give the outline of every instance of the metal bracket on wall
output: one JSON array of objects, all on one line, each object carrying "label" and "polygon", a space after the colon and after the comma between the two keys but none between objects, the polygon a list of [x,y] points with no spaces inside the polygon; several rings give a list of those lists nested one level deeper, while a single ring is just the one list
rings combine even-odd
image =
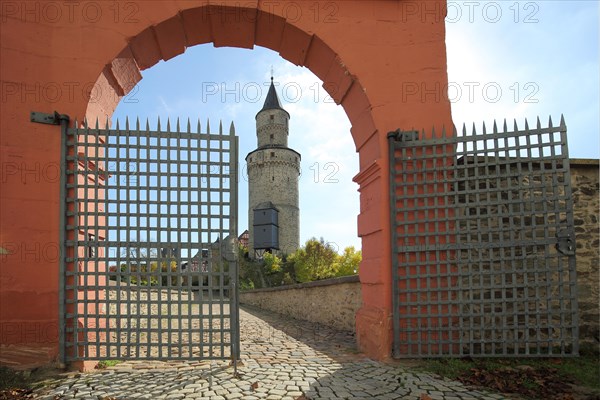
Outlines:
[{"label": "metal bracket on wall", "polygon": [[415,130],[407,131],[403,131],[400,129],[395,130],[397,131],[391,131],[387,134],[388,139],[394,138],[393,139],[398,142],[402,142],[415,141],[419,139],[419,131]]},{"label": "metal bracket on wall", "polygon": [[53,125],[60,125],[61,121],[65,119],[69,121],[69,116],[61,114],[55,111],[53,114],[38,112],[30,112],[30,121],[32,122]]}]

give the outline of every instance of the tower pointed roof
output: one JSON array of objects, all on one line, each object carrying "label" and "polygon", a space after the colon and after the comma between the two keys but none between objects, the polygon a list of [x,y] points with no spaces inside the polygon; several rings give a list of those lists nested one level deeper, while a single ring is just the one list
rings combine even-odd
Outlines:
[{"label": "tower pointed roof", "polygon": [[261,110],[256,114],[267,110],[278,109],[283,111],[287,113],[289,119],[289,113],[282,107],[277,94],[273,80],[273,76],[271,76],[271,83],[263,106]]}]

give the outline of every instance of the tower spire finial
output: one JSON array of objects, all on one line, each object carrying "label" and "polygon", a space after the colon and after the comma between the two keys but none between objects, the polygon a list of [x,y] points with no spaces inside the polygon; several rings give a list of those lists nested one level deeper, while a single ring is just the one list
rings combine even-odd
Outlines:
[{"label": "tower spire finial", "polygon": [[271,66],[271,82],[273,82],[274,76],[273,78],[274,73],[273,66]]}]

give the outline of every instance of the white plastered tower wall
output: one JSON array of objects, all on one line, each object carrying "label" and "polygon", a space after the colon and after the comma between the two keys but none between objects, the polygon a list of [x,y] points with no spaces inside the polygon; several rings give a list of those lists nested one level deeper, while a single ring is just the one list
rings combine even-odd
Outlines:
[{"label": "white plastered tower wall", "polygon": [[246,158],[249,187],[248,229],[249,233],[249,253],[252,258],[254,254],[254,210],[261,204],[271,202],[279,211],[278,217],[279,233],[279,250],[275,254],[282,255],[291,254],[299,248],[299,196],[298,181],[300,173],[300,163],[301,157],[299,153],[288,147],[289,123],[290,116],[281,106],[272,81],[263,107],[256,116],[256,128],[258,145],[257,149],[249,153]]}]

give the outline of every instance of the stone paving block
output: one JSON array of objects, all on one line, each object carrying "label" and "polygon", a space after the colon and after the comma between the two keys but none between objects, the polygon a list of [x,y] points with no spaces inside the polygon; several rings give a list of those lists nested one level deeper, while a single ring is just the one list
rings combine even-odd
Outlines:
[{"label": "stone paving block", "polygon": [[273,389],[269,391],[270,396],[271,395],[274,395],[283,396],[287,394],[287,391],[285,390],[277,389]]},{"label": "stone paving block", "polygon": [[[352,348],[354,338],[337,333],[324,340],[319,336],[324,327],[319,327],[319,333],[302,336],[304,341],[291,338],[284,332],[295,332],[273,314],[256,312],[248,313],[240,310],[241,320],[270,334],[266,341],[249,332],[241,331],[243,365],[238,366],[239,379],[233,378],[233,368],[227,366],[227,361],[195,361],[185,362],[128,361],[94,374],[72,374],[55,385],[36,392],[37,399],[54,400],[56,396],[81,399],[91,398],[95,400],[104,395],[122,399],[146,398],[155,399],[210,399],[221,400],[238,399],[255,400],[259,399],[278,400],[287,399],[294,400],[304,394],[307,399],[352,399],[369,398],[385,400],[399,399],[420,400],[421,394],[428,393],[433,400],[499,400],[504,396],[467,389],[461,383],[368,360],[359,354],[345,353],[339,349]],[[304,327],[302,322],[294,321],[294,327],[312,333],[311,326]]]}]

